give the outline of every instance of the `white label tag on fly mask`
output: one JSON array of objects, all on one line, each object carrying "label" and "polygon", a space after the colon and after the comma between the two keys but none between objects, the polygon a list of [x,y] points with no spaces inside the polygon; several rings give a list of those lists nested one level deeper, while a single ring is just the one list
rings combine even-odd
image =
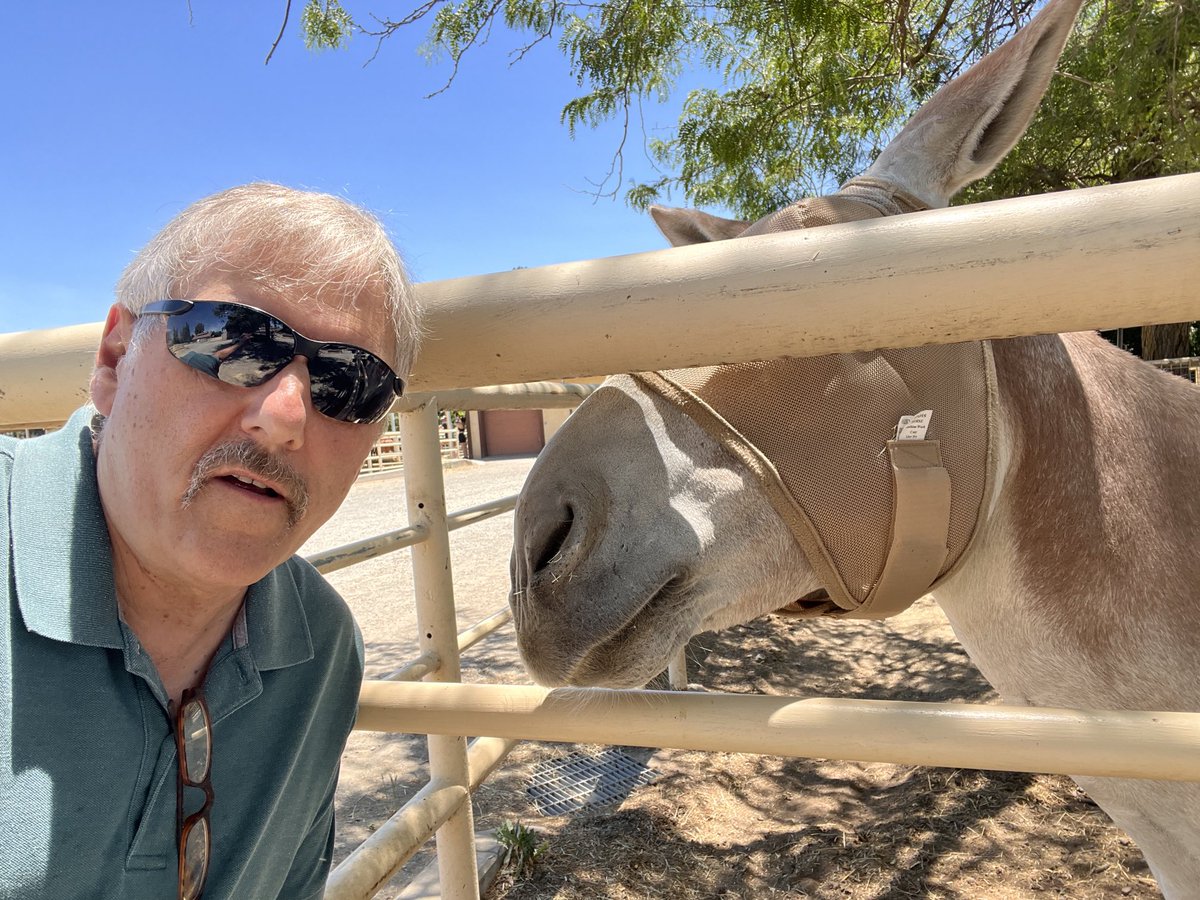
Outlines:
[{"label": "white label tag on fly mask", "polygon": [[924,440],[931,422],[932,410],[924,410],[914,415],[901,416],[897,425],[895,440]]}]

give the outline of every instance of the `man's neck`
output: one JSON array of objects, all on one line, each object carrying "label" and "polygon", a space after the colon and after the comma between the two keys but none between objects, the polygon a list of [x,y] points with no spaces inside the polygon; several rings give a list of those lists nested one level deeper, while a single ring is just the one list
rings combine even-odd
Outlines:
[{"label": "man's neck", "polygon": [[119,548],[114,539],[114,578],[121,617],[150,656],[170,699],[177,702],[185,689],[199,685],[213,656],[230,630],[244,600],[245,588],[201,589],[157,576],[141,567],[126,548]]}]

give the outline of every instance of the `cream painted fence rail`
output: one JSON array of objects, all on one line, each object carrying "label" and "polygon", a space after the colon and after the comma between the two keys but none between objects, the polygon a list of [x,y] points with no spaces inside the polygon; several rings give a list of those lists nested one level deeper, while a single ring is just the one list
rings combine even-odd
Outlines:
[{"label": "cream painted fence rail", "polygon": [[[503,612],[459,636],[455,622],[447,530],[511,508],[513,497],[451,515],[445,510],[435,408],[574,406],[585,391],[577,386],[518,386],[461,392],[466,386],[927,344],[1196,319],[1200,278],[1200,174],[941,210],[875,221],[420,285],[431,332],[416,371],[402,422],[410,526],[324,554],[316,560],[326,571],[401,546],[413,546],[419,657],[388,680],[364,685],[357,728],[430,733],[431,783],[332,873],[327,897],[370,897],[436,831],[443,898],[478,898],[469,793],[500,761],[516,739],[605,742],[1034,771],[1200,780],[1200,714],[1055,710],[608,691],[600,692],[458,684],[458,651],[506,620]],[[62,418],[82,400],[99,325],[0,336],[0,428],[28,427]],[[603,703],[605,716],[579,716],[586,703]],[[463,734],[492,734],[467,746]]]},{"label": "cream painted fence rail", "polygon": [[[804,356],[1042,333],[1185,321],[1196,318],[1197,220],[1200,216],[1200,173],[918,213],[850,224],[422,284],[418,289],[427,310],[428,336],[410,386],[417,391],[569,378],[795,355]],[[62,420],[83,401],[101,326],[97,323],[47,331],[0,335],[0,425],[15,428]]]}]

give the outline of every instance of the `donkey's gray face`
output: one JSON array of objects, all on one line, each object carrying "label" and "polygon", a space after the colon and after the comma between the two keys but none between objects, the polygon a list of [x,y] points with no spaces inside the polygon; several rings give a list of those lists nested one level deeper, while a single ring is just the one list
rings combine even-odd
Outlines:
[{"label": "donkey's gray face", "polygon": [[[822,587],[758,480],[687,414],[631,378],[610,379],[564,425],[532,470],[517,506],[511,601],[522,655],[534,676],[545,683],[640,685],[666,667],[669,658],[693,633],[742,621],[810,595]],[[945,205],[958,189],[988,173],[1007,153],[1029,124],[1047,85],[1082,0],[1052,0],[1021,33],[936,94],[889,145],[855,186],[843,188],[826,203],[789,207],[751,226],[690,210],[654,210],[657,223],[674,245],[822,224],[826,212],[860,208],[863,217]]]},{"label": "donkey's gray face", "polygon": [[521,653],[533,677],[546,684],[640,686],[666,667],[669,655],[697,631],[723,627],[751,618],[819,587],[791,535],[749,473],[682,412],[626,376],[609,379],[570,419],[535,464],[518,506],[512,569],[512,604]]}]

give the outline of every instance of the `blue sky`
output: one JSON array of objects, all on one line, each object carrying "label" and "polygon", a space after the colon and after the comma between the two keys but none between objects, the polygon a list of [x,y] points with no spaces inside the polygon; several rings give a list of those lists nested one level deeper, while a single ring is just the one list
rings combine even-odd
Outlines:
[{"label": "blue sky", "polygon": [[[665,244],[648,218],[617,201],[591,197],[588,182],[605,176],[618,138],[616,126],[570,138],[558,117],[576,87],[552,42],[510,67],[507,56],[520,39],[501,33],[466,62],[451,90],[429,100],[424,97],[445,83],[449,66],[428,63],[415,52],[425,29],[389,39],[374,62],[364,67],[375,41],[358,35],[346,51],[308,52],[299,37],[298,0],[287,33],[269,66],[262,63],[279,29],[284,0],[190,0],[125,1],[113,4],[74,1],[26,3],[6,24],[5,52],[1,54],[0,181],[0,333],[102,320],[119,273],[137,250],[174,214],[202,195],[259,178],[336,193],[372,209],[384,221],[418,281],[432,280],[661,248]],[[638,134],[627,154],[626,179],[653,175]],[[648,131],[668,127],[677,119],[674,107],[643,110]],[[403,4],[366,0],[348,8],[396,13]]]}]

